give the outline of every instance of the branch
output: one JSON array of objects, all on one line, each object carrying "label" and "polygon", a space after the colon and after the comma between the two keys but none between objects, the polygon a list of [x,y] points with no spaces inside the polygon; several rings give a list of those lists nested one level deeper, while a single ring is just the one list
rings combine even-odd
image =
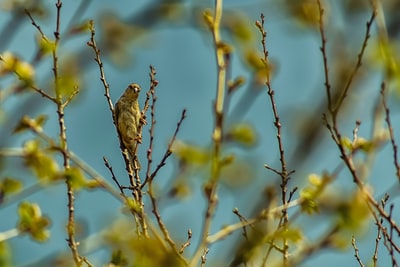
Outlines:
[{"label": "branch", "polygon": [[381,91],[382,101],[386,116],[385,120],[388,127],[393,153],[393,161],[395,168],[396,172],[396,176],[400,182],[400,167],[398,159],[398,146],[396,143],[393,129],[390,116],[390,110],[389,110],[385,95],[385,83],[381,83]]},{"label": "branch", "polygon": [[[279,172],[272,168],[267,165],[265,165],[266,168],[274,172],[279,174],[281,181],[280,188],[281,186],[281,200],[283,205],[286,205],[288,201],[287,197],[287,193],[288,189],[287,186],[290,179],[290,175],[294,171],[288,172],[287,165],[285,157],[285,152],[282,139],[282,127],[274,95],[275,95],[275,91],[272,88],[270,77],[270,72],[268,69],[268,60],[269,62],[268,53],[269,53],[266,44],[266,39],[267,33],[264,27],[265,22],[265,18],[263,14],[261,14],[261,22],[256,20],[256,25],[259,30],[261,34],[261,40],[263,51],[264,56],[262,60],[265,66],[266,74],[266,79],[265,84],[268,89],[268,93],[273,114],[275,120],[274,125],[276,129],[276,135],[280,157],[281,169]],[[285,267],[289,256],[288,247],[288,243],[285,238],[283,241],[283,253],[284,265]],[[283,227],[287,225],[289,220],[288,214],[286,209],[282,209],[282,219],[279,224],[279,227]]]},{"label": "branch", "polygon": [[183,121],[186,117],[186,109],[182,109],[181,117],[178,122],[174,133],[171,140],[168,144],[167,148],[160,162],[157,166],[155,170],[149,175],[148,173],[146,179],[142,185],[142,188],[149,182],[153,180],[157,174],[160,169],[166,164],[166,160],[172,155],[172,147],[176,139],[182,123]]}]

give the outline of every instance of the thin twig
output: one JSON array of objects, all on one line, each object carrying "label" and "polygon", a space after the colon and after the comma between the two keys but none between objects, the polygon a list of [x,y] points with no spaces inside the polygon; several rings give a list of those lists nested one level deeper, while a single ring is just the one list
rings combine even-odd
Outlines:
[{"label": "thin twig", "polygon": [[[343,102],[347,95],[351,85],[357,73],[361,67],[362,63],[362,59],[364,55],[367,45],[368,41],[370,37],[371,26],[376,16],[376,11],[374,7],[370,18],[367,22],[366,25],[366,30],[363,42],[361,48],[360,52],[358,53],[356,65],[354,67],[348,79],[340,97],[339,98],[333,110],[334,114],[338,112]],[[318,0],[319,6],[321,6],[320,1]]]},{"label": "thin twig", "polygon": [[113,180],[116,184],[119,189],[121,194],[124,195],[123,187],[121,185],[117,179],[115,175],[111,165],[109,163],[107,158],[103,156],[103,160],[105,165],[109,170],[111,174]]},{"label": "thin twig", "polygon": [[[240,222],[245,223],[247,223],[248,220],[241,214],[240,213],[238,209],[236,207],[232,212],[239,218]],[[248,240],[247,229],[246,231],[246,226],[243,226],[242,231],[243,236]],[[250,224],[251,227],[254,228],[253,225]]]},{"label": "thin twig", "polygon": [[[166,160],[171,153],[171,147],[176,138],[180,128],[181,124],[185,117],[186,110],[183,110],[181,118],[177,125],[175,132],[167,148],[167,151],[161,161],[161,162],[151,176],[149,176],[149,168],[147,172],[146,179],[142,185],[142,189],[148,183],[148,195],[150,198],[152,206],[152,212],[154,215],[160,229],[163,234],[165,240],[180,260],[186,264],[186,260],[183,258],[181,250],[178,250],[174,242],[170,236],[169,232],[163,221],[158,209],[157,201],[154,194],[153,189],[153,180],[159,169],[164,165]],[[152,125],[151,127],[152,129],[155,123],[154,118],[154,107],[152,104]],[[150,129],[150,135],[153,135],[155,133]],[[151,145],[149,149],[153,149]],[[147,154],[151,154],[147,156],[150,157],[152,153]],[[150,162],[149,158],[147,162]]]},{"label": "thin twig", "polygon": [[179,251],[180,254],[183,254],[184,250],[188,247],[190,246],[191,242],[192,234],[192,230],[190,229],[189,228],[187,234],[188,238],[187,236],[187,241],[181,245],[181,247]]},{"label": "thin twig", "polygon": [[357,260],[357,261],[361,267],[362,267],[366,266],[363,264],[361,259],[359,255],[359,250],[356,244],[356,241],[354,236],[352,236],[352,241],[351,241],[353,249],[354,249],[354,255]]},{"label": "thin twig", "polygon": [[[377,223],[376,222],[377,228],[377,235],[375,239],[375,246],[373,256],[372,258],[373,262],[373,266],[376,267],[377,265],[379,248],[379,244],[382,237],[381,233],[382,229],[381,227],[383,223],[383,218],[380,218],[379,224]],[[389,195],[385,194],[384,198],[382,198],[381,203],[382,207],[385,208],[386,203],[389,197]]]},{"label": "thin twig", "polygon": [[255,218],[247,219],[246,221],[240,222],[226,226],[222,229],[213,234],[210,234],[207,238],[207,244],[212,244],[225,238],[234,232],[238,230],[243,228],[245,226],[251,225],[255,223],[260,220],[267,218],[268,216],[275,215],[282,212],[285,208],[286,209],[300,205],[303,201],[301,199],[297,199],[292,201],[287,203],[287,204],[272,208],[263,210],[259,213],[261,214]]},{"label": "thin twig", "polygon": [[388,127],[391,142],[393,153],[393,161],[395,168],[396,172],[396,176],[400,182],[400,167],[398,159],[398,146],[396,143],[394,135],[393,127],[391,122],[390,113],[386,99],[385,92],[385,83],[381,83],[381,91],[382,101],[386,116],[385,120]]},{"label": "thin twig", "polygon": [[209,248],[205,248],[201,256],[201,265],[200,265],[201,267],[205,266],[207,259],[207,257],[206,257],[209,252]]},{"label": "thin twig", "polygon": [[[265,22],[265,16],[262,14],[260,15],[261,21],[257,21],[256,25],[259,30],[261,34],[261,41],[263,52],[263,56],[262,60],[265,66],[266,72],[266,78],[265,85],[267,86],[270,103],[275,121],[274,120],[274,125],[276,129],[276,135],[280,158],[281,168],[282,169],[278,172],[272,168],[266,167],[280,175],[281,179],[281,200],[283,205],[286,205],[288,203],[287,194],[288,189],[287,186],[290,179],[290,175],[287,169],[287,165],[285,157],[285,152],[283,144],[282,135],[282,127],[274,95],[275,95],[275,91],[272,88],[271,82],[270,73],[268,69],[268,63],[269,59],[268,54],[269,53],[267,48],[266,41],[267,33],[264,28]],[[284,262],[283,265],[287,267],[287,262],[289,255],[288,249],[289,249],[288,243],[286,239],[283,239],[283,258]],[[286,209],[282,209],[282,219],[279,224],[279,227],[285,227],[288,223],[289,219],[288,214]]]},{"label": "thin twig", "polygon": [[41,36],[44,40],[48,41],[48,39],[44,33],[39,25],[37,24],[29,11],[29,10],[26,9],[24,10],[27,15],[30,19],[31,20],[31,24],[37,29]]},{"label": "thin twig", "polygon": [[319,10],[319,28],[321,39],[321,45],[320,50],[322,54],[323,60],[324,72],[325,78],[325,82],[324,84],[326,89],[328,106],[329,113],[334,113],[332,99],[331,85],[329,79],[329,73],[327,55],[326,46],[327,40],[325,34],[323,17],[324,19],[324,10],[322,6],[320,1],[318,0],[317,2]]},{"label": "thin twig", "polygon": [[153,180],[157,174],[160,169],[166,164],[166,161],[172,153],[172,147],[176,139],[182,123],[183,121],[186,117],[186,109],[183,109],[179,120],[175,129],[175,131],[172,137],[170,142],[168,143],[167,148],[160,162],[155,169],[151,174],[152,175],[147,175],[146,180],[142,183],[142,189],[148,182]]},{"label": "thin twig", "polygon": [[217,69],[217,76],[216,97],[214,105],[214,119],[215,123],[212,135],[213,143],[213,149],[211,165],[211,172],[207,183],[204,188],[204,192],[207,202],[201,234],[199,239],[199,243],[193,255],[189,265],[191,267],[197,266],[197,262],[201,259],[202,267],[205,263],[206,250],[208,252],[207,238],[211,227],[211,223],[217,206],[217,197],[218,179],[219,179],[222,166],[221,161],[221,150],[223,139],[224,105],[225,95],[227,88],[227,64],[226,59],[230,57],[229,52],[224,49],[224,44],[221,37],[220,27],[223,10],[223,0],[215,0],[214,11],[214,15],[209,14],[205,17],[208,22],[213,38]]},{"label": "thin twig", "polygon": [[169,234],[169,232],[162,219],[160,213],[159,213],[156,199],[154,195],[153,188],[153,183],[149,181],[148,188],[148,194],[150,198],[152,205],[152,211],[155,217],[159,227],[162,233],[163,233],[164,239],[168,244],[171,248],[172,250],[178,258],[179,259],[187,265],[186,261],[181,254],[177,248],[174,241],[172,239]]}]

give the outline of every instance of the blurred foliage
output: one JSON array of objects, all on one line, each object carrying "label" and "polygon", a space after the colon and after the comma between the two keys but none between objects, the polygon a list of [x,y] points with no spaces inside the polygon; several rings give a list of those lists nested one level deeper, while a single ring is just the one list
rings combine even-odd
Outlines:
[{"label": "blurred foliage", "polygon": [[[317,1],[309,0],[298,1],[294,0],[285,0],[284,7],[289,14],[290,17],[302,27],[319,27],[319,18],[320,18],[318,5]],[[324,4],[325,18],[326,20],[327,15],[326,13],[328,7]],[[326,5],[327,1],[320,1]]]},{"label": "blurred foliage", "polygon": [[21,233],[25,233],[30,235],[35,241],[42,242],[47,241],[50,236],[50,232],[46,229],[50,226],[50,220],[46,217],[41,214],[41,210],[38,204],[26,202],[22,202],[18,208],[19,220],[18,225],[18,229]]},{"label": "blurred foliage", "polygon": [[15,73],[20,80],[25,84],[27,85],[31,85],[33,83],[34,79],[35,71],[33,67],[30,63],[26,62],[23,61],[16,56],[10,52],[4,52],[4,53],[0,55],[0,62],[1,60],[0,69],[0,77],[4,75],[6,75],[10,73]]},{"label": "blurred foliage", "polygon": [[15,133],[19,133],[24,132],[29,130],[33,130],[39,132],[43,131],[43,127],[47,119],[47,116],[45,115],[39,115],[37,118],[33,119],[26,115],[18,122],[18,123],[15,127],[13,132]]},{"label": "blurred foliage", "polygon": [[45,183],[52,182],[58,180],[62,178],[60,171],[60,168],[55,158],[51,154],[52,151],[47,148],[42,148],[39,140],[30,140],[25,143],[23,148],[24,150],[24,162],[26,166],[32,170],[41,183]]},{"label": "blurred foliage", "polygon": [[10,267],[13,266],[12,263],[12,250],[9,245],[5,242],[0,242],[0,266],[6,267]]},{"label": "blurred foliage", "polygon": [[135,231],[132,227],[131,223],[127,220],[116,220],[107,231],[103,233],[105,244],[111,248],[111,258],[110,263],[119,266],[147,266],[151,267],[162,266],[184,266],[174,253],[167,248],[156,238],[141,239],[137,237]]},{"label": "blurred foliage", "polygon": [[231,127],[228,131],[225,138],[227,142],[233,142],[247,147],[251,147],[255,145],[256,145],[257,139],[254,127],[248,124],[242,123],[238,124],[236,124]]},{"label": "blurred foliage", "polygon": [[67,180],[68,181],[69,181],[72,186],[73,189],[78,190],[84,188],[88,183],[81,169],[77,167],[71,167],[67,169],[66,168],[64,175]]},{"label": "blurred foliage", "polygon": [[[124,16],[114,11],[100,12],[89,19],[85,12],[92,8],[96,10],[100,5],[94,1],[82,1],[74,13],[66,15],[61,11],[61,42],[55,41],[53,21],[45,20],[56,13],[43,1],[6,0],[1,3],[1,8],[10,14],[0,32],[0,111],[5,117],[0,122],[1,157],[7,157],[11,128],[19,136],[17,147],[11,149],[38,182],[46,186],[56,181],[66,181],[72,191],[81,193],[82,189],[104,190],[117,197],[124,207],[122,211],[140,215],[133,220],[121,222],[113,219],[100,231],[92,233],[96,238],[93,251],[83,245],[78,249],[85,257],[100,248],[107,248],[108,266],[185,266],[183,256],[190,258],[191,247],[180,257],[174,249],[179,249],[179,243],[170,245],[174,235],[169,240],[163,220],[165,208],[158,214],[158,201],[168,197],[177,202],[196,193],[194,185],[203,184],[207,205],[225,201],[213,197],[211,187],[207,183],[214,161],[218,161],[218,183],[230,189],[229,194],[243,202],[246,216],[237,215],[242,225],[234,231],[242,231],[243,236],[236,236],[227,243],[228,259],[214,251],[214,257],[223,262],[230,261],[231,266],[252,266],[261,263],[282,266],[282,255],[287,252],[290,259],[300,263],[326,248],[345,250],[350,247],[350,235],[363,236],[374,220],[381,220],[369,206],[367,195],[375,196],[369,184],[376,177],[366,177],[372,170],[373,157],[392,140],[379,108],[374,110],[370,137],[365,130],[359,137],[354,129],[349,128],[354,110],[367,108],[362,97],[377,77],[386,83],[389,90],[388,99],[396,103],[390,92],[400,93],[400,63],[398,39],[400,33],[399,0],[378,1],[347,0],[329,1],[297,0],[261,3],[254,9],[250,3],[231,4],[226,0],[220,27],[223,42],[212,44],[216,14],[212,6],[200,1],[158,0],[146,3],[139,10],[126,10]],[[144,41],[148,50],[151,35],[165,28],[172,29],[187,28],[203,35],[210,50],[217,49],[222,51],[227,64],[226,94],[227,107],[224,114],[223,144],[220,151],[221,157],[215,160],[212,142],[199,144],[194,140],[177,139],[167,150],[167,155],[172,154],[177,163],[169,180],[163,179],[159,189],[158,181],[154,182],[157,194],[146,187],[140,189],[147,200],[142,202],[127,193],[133,188],[120,185],[104,186],[98,173],[75,158],[72,165],[61,163],[61,157],[73,155],[60,136],[45,135],[45,124],[50,114],[36,115],[46,102],[42,99],[33,101],[33,95],[39,93],[45,100],[57,96],[57,114],[62,118],[60,107],[69,102],[78,91],[91,87],[93,83],[85,77],[94,63],[86,47],[69,45],[72,38],[85,37],[88,41],[90,33],[88,23],[91,18],[95,21],[96,33],[101,57],[111,62],[121,73],[138,58],[142,48],[132,49],[133,45]],[[268,23],[285,22],[289,34],[305,37],[316,36],[315,54],[320,52],[320,7],[323,11],[322,26],[327,43],[326,58],[328,67],[325,75],[321,63],[316,74],[318,85],[307,103],[299,101],[300,108],[291,106],[288,114],[283,113],[283,127],[290,133],[282,137],[286,154],[290,159],[283,163],[272,149],[264,153],[274,156],[281,168],[270,168],[266,179],[255,172],[262,159],[254,151],[267,139],[276,137],[263,131],[261,126],[248,121],[247,113],[261,94],[267,95],[265,84],[267,78],[275,79],[286,66],[282,66],[283,60],[275,55],[262,55],[260,37],[261,23],[255,23],[261,11],[267,12],[267,48],[275,33],[269,34]],[[16,175],[2,175],[0,182],[0,205],[9,203],[11,195],[23,201],[19,204],[17,228],[20,234],[28,234],[34,241],[45,242],[50,238],[50,217],[42,216],[40,205],[27,201],[23,192],[27,189],[25,180]],[[323,150],[323,157],[332,153],[326,144],[327,130],[321,116],[329,113],[324,76],[329,75],[333,107],[347,97],[340,109],[340,124],[344,131],[336,145],[342,147],[361,178],[364,191],[354,185],[348,186],[351,177],[344,171],[348,166],[342,162],[334,161],[328,166],[320,166],[319,150]],[[12,50],[10,43],[19,32],[24,32],[23,41],[34,52],[32,58]],[[301,218],[317,220],[330,228],[315,238],[308,239],[315,227],[302,224]],[[213,213],[197,216],[203,212],[195,207],[190,215],[182,214],[176,221],[184,223],[188,219],[201,223],[212,217]],[[11,266],[12,251],[7,242],[0,242],[0,266]],[[279,178],[286,163],[300,175],[292,179],[295,174],[289,171],[289,187],[285,188]],[[372,11],[370,2],[374,4],[376,16],[368,35],[364,36],[365,24]],[[147,237],[138,236],[139,220],[148,220],[150,230]],[[304,162],[312,158],[311,167],[322,171],[306,175],[310,170]],[[146,171],[147,186],[153,186],[152,169]],[[243,68],[237,75],[232,63],[238,58]],[[245,195],[245,189],[254,186],[262,193]],[[27,41],[24,29],[28,26],[35,42]],[[44,261],[51,267],[59,255],[52,255]],[[39,27],[30,26],[26,11],[35,19]],[[367,39],[365,55],[361,59],[362,38]],[[287,147],[287,141],[295,138],[298,146]],[[71,266],[70,256],[68,260],[58,261],[58,265]],[[393,225],[378,226],[378,231],[393,229]],[[232,225],[226,225],[221,231],[227,236]],[[40,66],[53,60],[44,71],[38,71]],[[309,62],[292,63],[307,69]],[[384,209],[386,203],[377,197],[376,202]],[[197,239],[201,234],[201,229],[193,229]],[[83,237],[82,244],[90,243],[90,238]],[[146,151],[150,163],[152,149]],[[152,41],[152,47],[164,44]],[[377,98],[375,106],[380,106],[381,99]],[[90,208],[84,215],[91,218]],[[205,252],[198,261],[207,259]],[[342,179],[348,179],[346,186],[342,185]],[[162,168],[166,163],[161,162],[156,168]],[[280,102],[272,103],[280,110]],[[257,8],[257,18],[252,11]],[[145,204],[145,214],[140,214]],[[213,258],[206,265],[213,265]],[[56,127],[62,125],[59,118]],[[389,244],[386,235],[385,246]],[[54,72],[58,75],[54,82]]]},{"label": "blurred foliage", "polygon": [[5,177],[0,179],[0,204],[3,200],[3,199],[9,195],[17,192],[20,191],[23,186],[22,182],[19,179],[15,178],[7,177]]}]

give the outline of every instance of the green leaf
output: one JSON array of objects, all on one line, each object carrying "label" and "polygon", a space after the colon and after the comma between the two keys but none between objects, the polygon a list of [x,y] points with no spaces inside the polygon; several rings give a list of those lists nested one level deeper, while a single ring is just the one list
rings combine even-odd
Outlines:
[{"label": "green leaf", "polygon": [[45,115],[39,115],[37,118],[33,119],[28,116],[25,115],[19,122],[14,129],[14,131],[12,132],[17,133],[22,132],[28,130],[41,131],[43,126],[47,119],[47,116]]},{"label": "green leaf", "polygon": [[47,229],[48,226],[50,226],[50,220],[46,217],[42,216],[40,207],[37,203],[22,202],[18,208],[19,221],[17,226],[20,232],[29,234],[35,241],[44,242],[50,237],[50,233]]},{"label": "green leaf", "polygon": [[8,177],[6,177],[1,180],[0,181],[0,191],[2,195],[3,193],[3,197],[10,194],[14,193],[18,191],[22,188],[22,182],[14,178]]},{"label": "green leaf", "polygon": [[66,170],[64,174],[67,180],[74,189],[78,190],[82,188],[82,187],[86,187],[87,183],[87,181],[81,170],[82,169],[80,169],[76,167],[70,167],[70,168]]},{"label": "green leaf", "polygon": [[34,79],[35,74],[35,70],[33,66],[27,62],[24,61],[19,58],[15,55],[10,52],[6,52],[0,55],[0,74],[6,74],[12,72],[16,74],[19,78],[21,80],[26,84],[32,84]]},{"label": "green leaf", "polygon": [[25,153],[24,157],[25,161],[25,165],[32,169],[32,170],[40,181],[45,183],[57,180],[61,178],[58,165],[56,161],[51,156],[48,151],[44,151],[44,150],[40,148],[40,142],[37,140],[30,140],[25,143],[23,148]]},{"label": "green leaf", "polygon": [[196,165],[204,165],[208,163],[210,159],[210,155],[208,151],[200,147],[194,145],[190,145],[178,140],[176,141],[175,141],[171,149],[171,150],[178,159],[182,162],[191,164]]},{"label": "green leaf", "polygon": [[319,205],[315,198],[314,190],[313,190],[310,188],[306,188],[300,191],[300,196],[302,200],[301,203],[301,209],[304,213],[305,212],[310,215],[319,212]]},{"label": "green leaf", "polygon": [[296,228],[289,227],[285,227],[277,232],[276,235],[277,238],[281,238],[286,240],[291,241],[294,243],[298,243],[299,242],[303,239],[303,235],[300,229]]},{"label": "green leaf", "polygon": [[374,143],[371,141],[364,138],[358,137],[354,145],[354,149],[361,149],[362,151],[367,153],[372,151],[375,147]]},{"label": "green leaf", "polygon": [[352,151],[353,148],[351,139],[346,136],[342,137],[340,141],[342,146],[347,149],[347,150]]},{"label": "green leaf", "polygon": [[141,210],[141,206],[140,203],[133,198],[127,198],[125,203],[128,209],[131,210],[136,211],[134,212],[139,212]]},{"label": "green leaf", "polygon": [[251,125],[244,123],[240,123],[235,125],[227,132],[226,138],[230,141],[246,146],[251,146],[255,145],[257,141],[257,137],[255,131],[255,130]]},{"label": "green leaf", "polygon": [[58,86],[57,88],[59,96],[64,100],[68,99],[78,92],[81,82],[81,77],[80,79],[81,72],[79,68],[78,60],[72,57],[69,57],[68,60],[64,60],[63,64],[60,67],[60,73]]},{"label": "green leaf", "polygon": [[10,247],[7,242],[0,242],[0,266],[5,267],[10,267],[14,266],[12,262],[12,251]]},{"label": "green leaf", "polygon": [[242,45],[247,44],[245,43],[250,43],[255,40],[254,36],[254,32],[252,26],[252,21],[248,19],[246,15],[240,12],[236,11],[231,11],[224,14],[223,20],[223,26],[231,33],[232,37]]},{"label": "green leaf", "polygon": [[319,199],[321,195],[326,187],[334,178],[325,172],[322,177],[316,174],[309,174],[308,179],[310,184],[300,191],[301,203],[301,210],[311,215],[312,214],[319,212]]},{"label": "green leaf", "polygon": [[210,9],[206,9],[205,11],[204,9],[203,15],[203,19],[207,26],[210,30],[213,29],[214,25],[214,21],[213,17],[212,12]]},{"label": "green leaf", "polygon": [[236,80],[231,81],[233,80],[228,81],[228,87],[229,93],[231,93],[235,91],[245,83],[246,79],[245,77],[241,76],[238,77],[234,79]]},{"label": "green leaf", "polygon": [[41,36],[38,36],[37,39],[38,46],[43,55],[51,55],[56,49],[56,42],[48,39]]},{"label": "green leaf", "polygon": [[345,228],[345,229],[349,229],[353,231],[360,231],[366,227],[371,217],[369,209],[364,197],[363,193],[357,190],[351,197],[351,198],[342,203],[338,206],[337,210],[339,214],[339,225]]}]

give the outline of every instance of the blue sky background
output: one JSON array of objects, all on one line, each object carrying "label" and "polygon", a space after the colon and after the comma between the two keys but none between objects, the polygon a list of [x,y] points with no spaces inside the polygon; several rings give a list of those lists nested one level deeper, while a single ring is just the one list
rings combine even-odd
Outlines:
[{"label": "blue sky background", "polygon": [[[183,108],[187,108],[187,116],[178,135],[179,140],[204,147],[210,144],[213,121],[212,104],[215,98],[216,70],[211,34],[193,27],[193,19],[189,17],[186,21],[174,23],[162,23],[131,42],[127,49],[131,56],[125,66],[115,66],[106,53],[102,55],[111,96],[115,102],[129,83],[134,82],[141,84],[144,92],[149,86],[149,64],[153,65],[157,72],[157,96],[154,163],[158,163],[174,130]],[[272,1],[225,1],[225,8],[242,12],[252,21],[259,20],[260,11],[265,14],[269,54],[276,66],[272,84],[276,92],[276,99],[283,126],[283,139],[289,160],[297,141],[298,131],[302,116],[306,117],[315,112],[314,106],[325,96],[321,54],[319,50],[320,38],[316,32],[297,25],[281,7]],[[93,52],[86,44],[89,39],[88,33],[62,43],[60,51],[60,61],[78,55],[82,68],[83,83],[79,97],[66,110],[67,135],[70,149],[111,183],[108,171],[103,164],[102,157],[106,155],[119,177],[125,177],[116,134],[105,98]],[[255,95],[250,107],[245,107],[239,120],[254,125],[259,139],[257,145],[251,149],[231,148],[239,159],[244,159],[252,174],[251,180],[240,188],[234,188],[224,185],[220,187],[219,204],[211,232],[217,231],[222,225],[238,221],[231,211],[236,206],[246,216],[251,216],[252,204],[261,200],[261,192],[266,184],[277,182],[277,177],[262,166],[266,163],[279,169],[279,160],[271,109],[266,89]],[[22,266],[55,252],[66,249],[64,226],[67,219],[65,186],[60,184],[31,195],[26,199],[40,204],[42,211],[52,218],[52,237],[45,245],[35,243],[27,237],[15,237],[10,243],[15,252],[15,262]],[[192,228],[194,236],[188,252],[192,252],[197,243],[196,236],[200,230],[205,202],[201,188],[206,172],[189,182],[193,193],[181,201],[168,201],[160,204],[162,215],[177,241],[185,242],[187,229]],[[76,201],[76,217],[86,228],[84,235],[89,236],[108,227],[112,220],[120,216],[121,204],[105,191],[78,191]],[[13,126],[8,117],[19,113],[13,108],[30,99],[26,105],[37,106],[29,115],[52,114],[44,130],[56,138],[58,129],[54,108],[39,97],[27,93],[13,96],[1,102],[2,135],[7,137],[6,147],[19,147],[30,135],[11,136],[5,132]],[[381,75],[377,72],[368,76],[368,82],[348,101],[354,101],[343,125],[343,132],[350,137],[356,119],[363,121],[359,136],[369,137],[373,107],[379,94]],[[304,185],[307,175],[312,172],[332,171],[340,162],[337,149],[329,139],[325,129],[325,139],[321,141],[321,146],[293,175],[291,185]],[[146,5],[147,1],[93,1],[80,20],[94,19],[96,28],[96,39],[102,35],[100,24],[101,14],[114,13],[127,21],[136,12]],[[346,46],[355,58],[365,31],[365,23],[370,15],[369,11],[356,16],[351,24],[340,15],[337,5],[333,3],[331,11],[333,18],[327,28],[343,30],[334,34],[346,36]],[[27,18],[23,17],[23,26],[17,28],[17,32],[1,51],[12,51],[28,62],[36,48],[35,39],[37,32]],[[377,155],[377,166],[371,170],[371,182],[377,195],[388,190],[394,182],[391,147],[387,144]],[[319,253],[306,262],[303,266],[320,266],[357,265],[350,248],[346,253],[334,251]],[[18,158],[10,158],[0,169],[1,176],[22,177],[27,185],[35,182]],[[239,240],[239,233],[211,247],[209,255],[210,262],[226,262],[233,243]],[[171,157],[157,177],[159,195],[176,174],[176,162]],[[0,232],[15,226],[17,202],[0,209]],[[369,233],[359,239],[361,256],[367,263],[373,255],[375,228],[371,227]],[[49,18],[38,21],[46,35],[52,38],[54,29],[55,7],[53,1],[43,1],[49,12]],[[242,75],[250,79],[251,73],[235,53],[232,62],[232,77]],[[79,6],[79,1],[65,1],[62,8],[61,21],[69,20]],[[37,66],[37,77],[44,87],[51,74],[48,60]],[[311,237],[325,227],[326,221],[317,216],[304,221],[315,231],[309,231]],[[355,187],[347,172],[342,172],[335,186]],[[108,254],[102,250],[88,256],[96,265],[108,258]],[[397,98],[390,99],[392,111],[392,122],[398,122]],[[249,94],[247,82],[232,100],[231,107],[238,103],[241,94]],[[11,17],[10,13],[2,10],[0,14],[0,26],[4,25]],[[144,163],[146,155],[147,127],[144,131],[144,145],[139,155]],[[187,1],[186,6],[198,5],[212,8],[212,2]],[[0,79],[0,89],[10,84],[12,79]],[[397,182],[392,188],[396,191],[393,195],[394,202],[399,187]],[[395,123],[395,134],[399,141],[399,126]],[[328,42],[337,37],[328,34]],[[254,47],[261,49],[258,39]],[[61,28],[65,29],[66,23],[62,22]],[[146,94],[142,94],[141,98],[142,104]],[[225,40],[235,45],[225,36]]]}]

